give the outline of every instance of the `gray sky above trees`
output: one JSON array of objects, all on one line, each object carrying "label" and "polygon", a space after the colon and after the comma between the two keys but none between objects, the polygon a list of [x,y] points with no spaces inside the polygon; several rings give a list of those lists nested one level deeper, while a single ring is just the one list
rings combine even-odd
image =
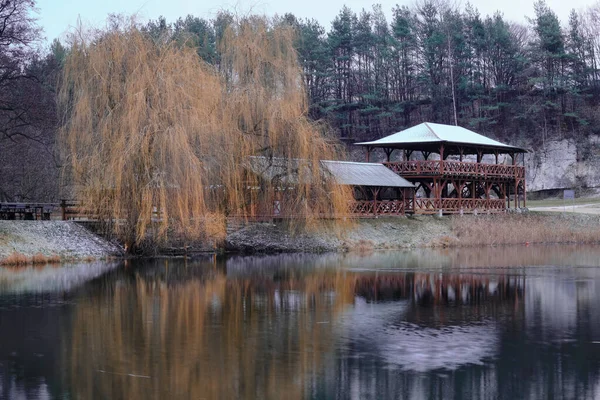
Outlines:
[{"label": "gray sky above trees", "polygon": [[[85,25],[103,26],[109,13],[139,14],[140,21],[157,18],[162,15],[170,22],[190,14],[205,18],[212,18],[221,9],[237,10],[241,13],[249,11],[271,15],[289,12],[300,18],[313,18],[319,21],[325,28],[329,29],[331,22],[345,4],[358,13],[362,8],[371,9],[372,4],[380,3],[387,15],[391,18],[391,10],[396,4],[412,6],[415,0],[270,0],[237,1],[217,0],[105,0],[101,1],[75,0],[38,0],[39,22],[44,29],[48,43],[75,26],[79,17]],[[470,0],[470,3],[478,9],[482,15],[492,14],[499,9],[507,19],[525,23],[525,16],[534,16],[533,6],[534,0]],[[563,25],[567,24],[569,11],[574,8],[578,10],[594,4],[594,0],[546,0],[547,4],[558,15]],[[458,3],[464,5],[467,1]]]}]

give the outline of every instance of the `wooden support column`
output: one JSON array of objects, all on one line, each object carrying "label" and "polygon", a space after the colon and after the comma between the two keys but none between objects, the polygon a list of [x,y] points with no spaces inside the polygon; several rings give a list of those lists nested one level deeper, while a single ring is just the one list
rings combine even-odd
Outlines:
[{"label": "wooden support column", "polygon": [[458,207],[461,212],[463,208],[462,204],[462,200],[463,190],[465,183],[461,182],[463,181],[458,181],[458,188],[457,192],[458,198]]},{"label": "wooden support column", "polygon": [[384,148],[384,151],[386,155],[387,162],[390,162],[391,158],[391,154],[393,153],[394,149],[392,148]]},{"label": "wooden support column", "polygon": [[370,162],[370,151],[373,149],[369,146],[367,146],[366,149],[366,162]]},{"label": "wooden support column", "polygon": [[64,222],[65,221],[67,220],[66,211],[67,206],[66,201],[67,200],[61,200],[60,206],[61,210],[61,218]]},{"label": "wooden support column", "polygon": [[[526,173],[523,177],[523,207],[526,207],[526,200],[527,196],[526,191]],[[521,153],[523,154],[523,169],[525,169],[525,153]]]},{"label": "wooden support column", "polygon": [[378,203],[377,199],[379,192],[381,188],[377,187],[372,189],[374,206],[373,210],[373,214],[376,216],[378,215],[377,212],[377,203]]},{"label": "wooden support column", "polygon": [[439,148],[440,154],[440,163],[439,165],[440,169],[439,171],[440,175],[443,175],[444,171],[444,146],[442,145],[440,145],[440,150]]},{"label": "wooden support column", "polygon": [[440,179],[435,179],[434,177],[434,191],[437,204],[438,211],[442,209],[442,194],[441,183]]}]

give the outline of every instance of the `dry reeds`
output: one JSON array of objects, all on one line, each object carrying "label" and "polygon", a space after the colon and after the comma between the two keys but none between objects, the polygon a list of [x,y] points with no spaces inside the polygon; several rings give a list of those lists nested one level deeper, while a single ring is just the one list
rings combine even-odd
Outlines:
[{"label": "dry reeds", "polygon": [[56,255],[47,256],[41,253],[38,253],[30,257],[23,254],[19,252],[13,252],[8,256],[0,261],[0,265],[7,266],[20,266],[34,264],[32,265],[52,264],[56,264],[61,262],[60,256]]},{"label": "dry reeds", "polygon": [[17,252],[13,252],[8,256],[0,261],[0,265],[9,266],[17,266],[26,265],[30,263],[30,258],[21,253]]},{"label": "dry reeds", "polygon": [[597,222],[590,221],[591,225],[587,227],[585,221],[579,219],[575,216],[565,217],[558,215],[547,216],[543,215],[494,215],[496,216],[460,217],[453,217],[452,222],[452,230],[459,241],[449,245],[467,246],[484,245],[498,245],[536,243],[600,243],[600,232],[597,228]]},{"label": "dry reeds", "polygon": [[[76,198],[82,201],[85,208],[105,221],[111,221],[110,228],[129,245],[138,244],[149,236],[163,239],[172,232],[196,238],[201,237],[222,238],[225,233],[225,217],[232,214],[251,214],[258,204],[284,199],[300,222],[311,224],[320,216],[341,213],[345,209],[346,192],[321,173],[319,159],[338,159],[338,151],[321,133],[321,128],[306,117],[307,105],[291,29],[273,25],[263,17],[249,17],[234,22],[226,28],[219,45],[220,61],[218,68],[204,63],[193,48],[177,46],[173,41],[151,41],[133,24],[105,32],[88,41],[78,36],[72,40],[70,53],[65,65],[59,97],[63,118],[61,140]],[[284,171],[266,179],[248,172],[246,166],[250,156],[261,156],[268,164],[274,160],[285,160]]]}]

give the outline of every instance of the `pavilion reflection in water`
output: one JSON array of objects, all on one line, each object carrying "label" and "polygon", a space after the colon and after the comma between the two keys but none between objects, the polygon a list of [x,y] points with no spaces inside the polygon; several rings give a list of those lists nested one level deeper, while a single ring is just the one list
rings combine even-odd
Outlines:
[{"label": "pavilion reflection in water", "polygon": [[[283,266],[252,268],[233,260],[228,263],[175,265],[171,262],[159,262],[154,268],[132,269],[107,285],[101,282],[87,288],[93,295],[83,299],[73,317],[70,345],[66,347],[65,356],[74,368],[66,379],[77,397],[99,396],[114,398],[161,398],[174,388],[187,388],[179,397],[228,398],[280,398],[282,392],[291,398],[308,398],[327,374],[326,370],[336,370],[337,348],[346,346],[343,342],[375,358],[378,353],[388,354],[377,361],[416,371],[478,363],[494,355],[498,340],[498,333],[492,324],[478,322],[485,316],[477,311],[485,304],[496,304],[515,313],[523,313],[518,301],[523,295],[523,287],[510,278],[463,275],[447,278],[411,272],[401,273],[353,272],[332,268]],[[420,349],[435,349],[442,336],[465,348],[438,354],[436,362],[422,362]],[[127,372],[152,377],[151,383],[136,379],[134,386],[128,378],[98,373],[97,369],[114,373]],[[453,284],[461,295],[454,300],[447,295]],[[109,347],[90,355],[89,348],[101,348],[108,343]],[[369,339],[378,343],[376,348],[366,346]],[[366,306],[371,312],[364,316]]]}]

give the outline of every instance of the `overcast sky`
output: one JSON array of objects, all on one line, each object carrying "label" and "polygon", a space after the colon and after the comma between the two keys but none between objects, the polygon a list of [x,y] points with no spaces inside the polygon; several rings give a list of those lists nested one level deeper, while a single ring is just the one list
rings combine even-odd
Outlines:
[{"label": "overcast sky", "polygon": [[[371,9],[373,3],[381,4],[390,21],[391,10],[396,4],[412,6],[416,0],[383,0],[379,1],[355,0],[256,0],[252,1],[244,0],[237,1],[219,0],[37,0],[39,22],[44,29],[46,38],[49,42],[75,26],[79,17],[86,25],[103,26],[108,13],[138,14],[141,21],[153,19],[163,15],[171,22],[179,17],[189,14],[205,18],[211,18],[221,9],[237,9],[244,13],[251,9],[253,12],[270,15],[290,12],[299,18],[314,18],[329,30],[331,22],[345,4],[358,13],[364,8]],[[499,9],[511,21],[525,22],[525,16],[533,16],[533,0],[469,0],[483,15],[492,14]],[[546,0],[547,4],[556,12],[564,26],[568,21],[568,14],[572,8],[579,10],[596,3],[594,0]],[[465,0],[461,4],[467,4]]]}]

